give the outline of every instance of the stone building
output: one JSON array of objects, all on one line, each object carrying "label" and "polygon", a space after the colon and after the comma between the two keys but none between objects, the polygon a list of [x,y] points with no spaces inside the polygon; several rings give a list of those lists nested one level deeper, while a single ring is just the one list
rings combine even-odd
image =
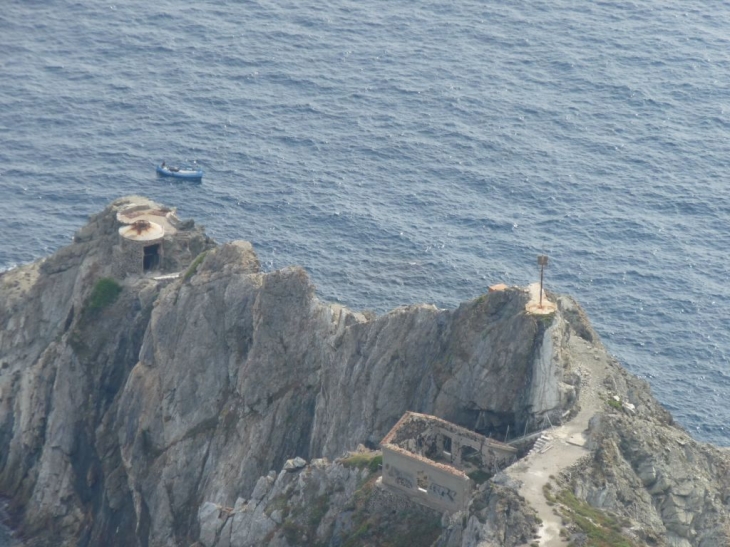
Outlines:
[{"label": "stone building", "polygon": [[174,225],[178,222],[173,210],[157,206],[151,202],[141,199],[139,203],[134,203],[118,212],[116,216],[118,222],[122,225],[119,229],[119,242],[113,251],[112,275],[119,279],[132,275],[141,275],[149,271],[158,271],[163,270],[165,252],[165,240],[175,235],[177,231]]},{"label": "stone building", "polygon": [[116,276],[121,277],[134,274],[141,274],[145,272],[159,269],[162,255],[162,243],[165,232],[161,225],[151,221],[140,219],[129,225],[122,226],[119,230],[120,239],[118,250],[116,250],[114,263]]},{"label": "stone building", "polygon": [[468,475],[476,471],[490,475],[510,464],[516,457],[517,451],[514,447],[485,437],[474,432],[433,416],[411,412],[407,412],[381,441],[383,457],[383,483],[405,493],[414,500],[435,509],[453,512],[465,508],[472,490],[472,481]]},{"label": "stone building", "polygon": [[206,235],[204,229],[192,220],[179,220],[174,209],[162,206],[142,196],[127,196],[114,202],[115,214],[115,228],[118,232],[118,238],[111,248],[110,274],[118,280],[149,274],[156,278],[177,276],[188,267],[196,257],[202,253],[215,247],[215,242]]}]

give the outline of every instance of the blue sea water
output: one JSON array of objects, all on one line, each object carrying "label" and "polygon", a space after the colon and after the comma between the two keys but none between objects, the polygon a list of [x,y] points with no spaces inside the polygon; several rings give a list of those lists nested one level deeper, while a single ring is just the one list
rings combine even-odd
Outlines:
[{"label": "blue sea water", "polygon": [[[310,272],[322,299],[382,312],[405,303],[428,302],[447,308],[483,293],[493,283],[527,284],[539,278],[535,255],[548,253],[547,287],[578,298],[611,352],[633,372],[649,380],[658,398],[697,439],[730,446],[730,290],[728,286],[730,119],[730,3],[669,0],[576,2],[572,0],[387,2],[374,0],[292,1],[36,1],[5,0],[0,15],[0,270],[37,259],[70,242],[73,232],[112,199],[132,192],[147,195],[204,224],[216,240],[252,240],[266,270],[299,263]],[[160,161],[196,161],[207,171],[202,184],[177,183],[155,177],[154,165]]]}]

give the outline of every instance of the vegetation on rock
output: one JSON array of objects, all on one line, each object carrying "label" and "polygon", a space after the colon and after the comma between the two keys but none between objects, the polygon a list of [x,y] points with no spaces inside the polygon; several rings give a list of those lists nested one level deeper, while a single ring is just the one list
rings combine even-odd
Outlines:
[{"label": "vegetation on rock", "polygon": [[553,495],[550,486],[546,485],[543,489],[545,496],[549,503],[559,503],[559,510],[564,520],[575,526],[573,536],[578,536],[581,540],[575,540],[569,545],[579,545],[587,547],[637,547],[637,545],[622,534],[622,527],[618,520],[607,513],[591,506],[576,497],[573,493],[566,489]]},{"label": "vegetation on rock", "polygon": [[363,452],[361,453],[354,453],[347,457],[341,460],[341,462],[345,467],[362,469],[367,468],[372,472],[376,472],[382,466],[382,454],[379,452]]},{"label": "vegetation on rock", "polygon": [[207,253],[207,250],[198,255],[190,265],[184,275],[183,280],[186,281],[188,280],[196,273],[199,266],[201,264]]},{"label": "vegetation on rock", "polygon": [[355,494],[355,506],[352,519],[353,524],[352,531],[343,541],[343,547],[418,547],[433,545],[441,533],[440,515],[429,510],[417,508],[394,511],[386,511],[378,510],[380,503],[371,503],[371,499],[376,492],[376,481],[379,474],[372,474],[369,478]]},{"label": "vegetation on rock", "polygon": [[93,289],[89,297],[87,310],[95,312],[105,308],[112,304],[123,290],[121,285],[114,279],[107,277],[103,277],[98,280]]}]

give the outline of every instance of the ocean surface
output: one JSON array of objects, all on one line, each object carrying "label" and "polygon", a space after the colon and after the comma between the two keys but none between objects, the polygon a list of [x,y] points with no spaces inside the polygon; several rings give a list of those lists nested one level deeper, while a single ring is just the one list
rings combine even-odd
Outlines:
[{"label": "ocean surface", "polygon": [[[576,2],[572,0],[421,2],[363,0],[303,1],[34,1],[4,0],[0,18],[0,270],[38,259],[69,243],[74,231],[115,197],[137,192],[178,208],[179,216],[202,222],[217,241],[251,240],[267,271],[297,263],[308,270],[322,299],[381,313],[403,304],[428,302],[447,309],[485,292],[491,283],[527,284],[540,278],[535,256],[549,254],[546,287],[578,298],[610,351],[631,371],[648,380],[659,399],[697,439],[730,446],[730,257],[730,1],[664,0]],[[172,182],[155,177],[155,163],[196,162],[206,170],[202,184]]]}]

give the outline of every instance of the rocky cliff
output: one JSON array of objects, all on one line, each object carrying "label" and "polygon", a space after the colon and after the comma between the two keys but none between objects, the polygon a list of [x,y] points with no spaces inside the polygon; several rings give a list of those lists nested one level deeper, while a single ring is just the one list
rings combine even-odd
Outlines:
[{"label": "rocky cliff", "polygon": [[[210,547],[254,545],[434,545],[445,546],[551,544],[545,507],[562,507],[563,536],[591,541],[579,518],[584,505],[621,521],[619,537],[661,545],[728,546],[728,455],[690,439],[655,402],[646,388],[607,356],[579,307],[568,297],[555,298],[558,310],[546,317],[526,313],[531,292],[517,288],[488,293],[449,311],[426,305],[406,306],[377,318],[320,301],[304,270],[294,267],[264,274],[249,242],[215,245],[196,224],[171,218],[175,234],[165,238],[162,271],[114,279],[120,210],[140,203],[166,210],[139,198],[123,198],[90,219],[71,244],[48,259],[0,274],[0,494],[7,496],[26,543],[33,545],[81,545],[156,546],[201,544]],[[432,414],[491,436],[581,425],[582,446],[570,466],[559,464],[540,500],[527,491],[519,470],[498,475],[478,488],[466,512],[437,515],[379,486],[376,456],[344,455],[360,446],[373,448],[406,410]],[[529,472],[541,464],[539,451],[518,464]],[[309,465],[281,471],[287,459],[315,460]]]}]

